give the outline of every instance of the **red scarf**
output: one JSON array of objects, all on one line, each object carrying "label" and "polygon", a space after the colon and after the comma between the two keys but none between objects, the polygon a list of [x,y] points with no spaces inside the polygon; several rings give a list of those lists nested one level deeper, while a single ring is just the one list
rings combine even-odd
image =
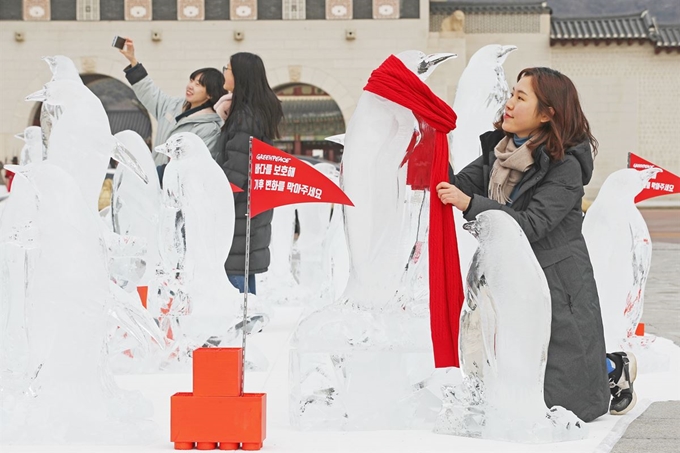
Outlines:
[{"label": "red scarf", "polygon": [[424,119],[436,132],[430,180],[430,219],[428,245],[429,249],[430,320],[435,364],[437,368],[459,366],[458,341],[460,311],[464,299],[456,236],[451,208],[443,204],[436,194],[436,186],[439,182],[448,181],[448,144],[447,133],[456,127],[456,113],[397,58],[391,55],[372,73],[364,90],[374,93],[411,110],[415,116]]}]

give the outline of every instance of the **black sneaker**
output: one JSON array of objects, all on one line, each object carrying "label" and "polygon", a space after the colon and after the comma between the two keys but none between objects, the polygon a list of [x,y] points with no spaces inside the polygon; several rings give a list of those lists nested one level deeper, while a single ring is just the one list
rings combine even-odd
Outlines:
[{"label": "black sneaker", "polygon": [[615,415],[622,415],[632,410],[636,403],[637,399],[633,386],[633,383],[636,378],[637,372],[637,363],[636,358],[633,353],[617,352],[606,355],[617,364],[616,369],[609,374],[609,383],[612,399],[610,406],[610,414]]}]

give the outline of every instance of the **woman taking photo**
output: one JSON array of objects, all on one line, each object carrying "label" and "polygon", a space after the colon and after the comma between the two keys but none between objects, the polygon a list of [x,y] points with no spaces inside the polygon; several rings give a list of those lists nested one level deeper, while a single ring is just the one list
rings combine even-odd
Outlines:
[{"label": "woman taking photo", "polygon": [[[281,103],[269,86],[264,65],[260,57],[251,53],[242,52],[232,55],[228,65],[223,68],[225,82],[224,88],[232,93],[221,134],[213,153],[218,164],[222,167],[230,182],[245,191],[234,194],[236,216],[233,243],[225,267],[230,282],[243,293],[246,287],[245,276],[246,224],[247,197],[249,159],[249,144],[251,136],[269,144],[278,136],[278,126],[283,116]],[[247,290],[255,295],[255,274],[266,272],[270,263],[269,247],[271,236],[271,223],[273,211],[269,210],[258,215],[251,220],[249,273]]]},{"label": "woman taking photo", "polygon": [[[547,407],[558,405],[569,409],[587,423],[609,411],[613,414],[625,414],[636,404],[632,384],[637,370],[634,355],[620,352],[605,355],[605,343],[599,301],[591,263],[582,233],[582,200],[585,186],[591,179],[597,145],[581,108],[576,88],[568,77],[550,68],[529,68],[520,72],[511,97],[506,103],[503,118],[494,124],[495,130],[481,135],[482,155],[450,179],[451,183],[442,182],[436,187],[440,199],[462,211],[466,220],[473,220],[478,214],[491,209],[503,210],[516,220],[525,233],[546,276],[550,290],[552,309],[551,336],[545,373],[544,394]],[[610,390],[613,398],[609,406]]]},{"label": "woman taking photo", "polygon": [[[154,116],[158,124],[154,143],[154,147],[166,142],[171,135],[182,132],[192,132],[201,138],[206,144],[209,149],[213,149],[222,125],[222,119],[214,112],[213,105],[225,94],[224,87],[224,75],[216,68],[204,68],[196,70],[190,75],[184,97],[171,97],[162,92],[148,75],[146,69],[136,60],[134,45],[132,39],[126,39],[125,47],[120,51],[131,64],[124,69],[125,75],[137,97],[147,110]],[[162,166],[167,163],[169,157],[154,152],[152,152],[156,166]],[[162,169],[158,170],[162,182]]]}]

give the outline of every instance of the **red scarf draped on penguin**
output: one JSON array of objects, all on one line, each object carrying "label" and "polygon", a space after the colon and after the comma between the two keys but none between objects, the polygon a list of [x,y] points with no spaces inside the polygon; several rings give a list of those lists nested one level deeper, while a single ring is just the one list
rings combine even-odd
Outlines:
[{"label": "red scarf draped on penguin", "polygon": [[[425,122],[436,131],[434,149],[424,151],[432,153],[429,180],[430,197],[429,254],[430,319],[435,364],[437,368],[459,366],[458,339],[460,313],[464,298],[456,235],[451,207],[443,204],[436,194],[436,185],[442,181],[448,181],[449,155],[447,134],[456,127],[456,114],[447,104],[438,97],[411,71],[397,58],[391,55],[372,73],[364,90],[374,93],[411,110],[417,119]],[[416,149],[409,158],[409,167],[416,163],[419,158]],[[407,175],[409,182],[419,179],[412,175]]]}]

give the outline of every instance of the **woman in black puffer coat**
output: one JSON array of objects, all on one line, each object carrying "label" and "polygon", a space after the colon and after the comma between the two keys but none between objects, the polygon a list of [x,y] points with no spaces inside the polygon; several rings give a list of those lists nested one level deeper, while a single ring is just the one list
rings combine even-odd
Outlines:
[{"label": "woman in black puffer coat", "polygon": [[[278,126],[283,116],[280,102],[268,84],[264,65],[260,57],[251,53],[241,52],[231,56],[229,65],[224,67],[225,84],[224,88],[232,93],[231,105],[213,154],[231,183],[245,190],[234,195],[236,217],[233,242],[225,267],[230,282],[243,293],[245,286],[246,219],[250,136],[272,145],[273,139],[278,137]],[[270,261],[269,247],[271,236],[271,222],[274,211],[268,210],[251,219],[250,240],[250,253],[248,287],[249,292],[255,294],[255,274],[267,272]]]},{"label": "woman in black puffer coat", "polygon": [[610,402],[610,391],[614,398],[611,405],[611,414],[623,414],[635,405],[631,381],[622,378],[623,360],[628,360],[628,355],[622,352],[606,355],[617,366],[608,375],[604,336],[597,289],[587,248],[581,232],[582,220],[581,204],[585,185],[590,181],[597,144],[581,109],[576,88],[566,76],[548,68],[530,68],[521,71],[511,97],[507,102],[502,119],[495,124],[495,130],[481,135],[482,155],[446,182],[440,183],[437,188],[440,199],[462,211],[466,220],[474,220],[478,214],[488,210],[502,210],[512,216],[522,228],[545,274],[550,291],[552,306],[551,334],[544,380],[544,397],[548,407],[559,405],[570,410],[587,423],[606,413]]}]

